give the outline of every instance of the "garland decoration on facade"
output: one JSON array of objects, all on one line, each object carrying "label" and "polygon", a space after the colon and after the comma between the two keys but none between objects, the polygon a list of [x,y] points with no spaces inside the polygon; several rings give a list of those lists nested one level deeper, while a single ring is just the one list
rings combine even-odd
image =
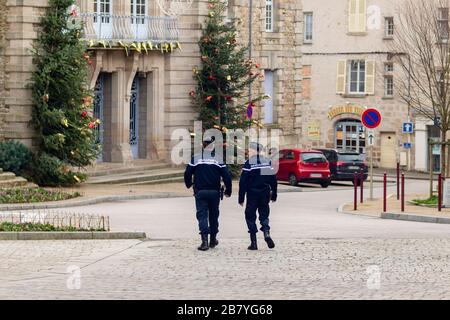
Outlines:
[{"label": "garland decoration on facade", "polygon": [[87,48],[95,48],[102,47],[106,49],[108,48],[110,49],[118,46],[123,48],[128,56],[131,51],[135,51],[141,54],[148,54],[152,51],[158,51],[162,53],[169,53],[174,52],[176,48],[181,51],[181,45],[178,41],[176,42],[160,42],[158,43],[150,41],[144,42],[133,42],[117,41],[95,40],[87,40]]}]

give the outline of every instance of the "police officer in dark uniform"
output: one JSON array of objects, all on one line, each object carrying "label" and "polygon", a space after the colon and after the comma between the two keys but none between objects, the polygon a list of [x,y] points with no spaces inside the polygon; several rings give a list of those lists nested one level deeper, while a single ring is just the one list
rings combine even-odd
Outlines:
[{"label": "police officer in dark uniform", "polygon": [[270,235],[269,217],[270,211],[269,203],[277,201],[277,184],[276,173],[270,160],[260,154],[263,149],[262,145],[253,141],[249,146],[249,158],[244,165],[239,184],[239,204],[243,206],[246,195],[247,199],[245,214],[246,221],[250,235],[251,245],[247,248],[250,250],[257,250],[257,240],[256,235],[258,231],[256,223],[256,211],[258,210],[261,229],[268,247],[272,249],[275,245]]},{"label": "police officer in dark uniform", "polygon": [[[205,251],[218,245],[217,237],[219,222],[218,223],[219,213],[219,206],[221,198],[221,177],[225,185],[224,193],[226,197],[230,197],[232,192],[232,183],[231,176],[226,165],[221,160],[220,162],[214,158],[214,139],[207,137],[203,140],[203,149],[202,154],[195,155],[187,167],[184,174],[185,187],[189,188],[193,185],[197,213],[196,214],[199,226],[202,243],[198,249],[202,251]],[[208,246],[208,234],[210,234],[210,240]],[[191,180],[194,175],[194,182]]]}]

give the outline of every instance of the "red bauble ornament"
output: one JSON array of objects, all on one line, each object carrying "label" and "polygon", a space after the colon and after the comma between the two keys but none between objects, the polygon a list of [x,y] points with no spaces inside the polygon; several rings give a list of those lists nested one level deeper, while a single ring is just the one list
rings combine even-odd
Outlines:
[{"label": "red bauble ornament", "polygon": [[216,80],[216,77],[212,75],[209,75],[208,78],[208,80]]},{"label": "red bauble ornament", "polygon": [[208,96],[206,99],[206,101],[211,101],[212,100],[212,96]]},{"label": "red bauble ornament", "polygon": [[192,97],[195,97],[196,93],[195,91],[192,91],[188,94]]},{"label": "red bauble ornament", "polygon": [[83,111],[81,114],[81,117],[86,118],[88,114],[87,111]]},{"label": "red bauble ornament", "polygon": [[231,96],[227,96],[226,99],[228,101],[232,101],[232,97]]},{"label": "red bauble ornament", "polygon": [[94,129],[96,127],[96,123],[94,122],[90,122],[89,124],[89,128]]}]

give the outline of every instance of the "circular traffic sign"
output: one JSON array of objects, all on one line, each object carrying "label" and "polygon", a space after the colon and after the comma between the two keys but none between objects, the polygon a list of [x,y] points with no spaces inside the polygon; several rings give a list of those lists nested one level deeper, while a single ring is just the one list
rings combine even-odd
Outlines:
[{"label": "circular traffic sign", "polygon": [[372,108],[364,111],[362,115],[361,120],[363,124],[366,128],[373,129],[379,126],[381,122],[381,115],[379,111],[376,109]]}]

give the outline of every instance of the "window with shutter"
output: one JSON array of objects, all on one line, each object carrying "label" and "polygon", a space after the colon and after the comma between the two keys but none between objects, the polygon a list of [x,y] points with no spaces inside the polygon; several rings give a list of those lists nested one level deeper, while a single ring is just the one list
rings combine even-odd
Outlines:
[{"label": "window with shutter", "polygon": [[347,61],[345,60],[339,60],[337,66],[337,90],[336,88],[337,94],[345,94],[346,80],[346,67]]},{"label": "window with shutter", "polygon": [[348,31],[351,33],[361,33],[366,31],[366,0],[349,0],[349,26]]},{"label": "window with shutter", "polygon": [[369,61],[366,61],[366,67],[365,80],[366,84],[365,86],[366,90],[366,94],[373,95],[374,95],[375,91],[375,61],[371,60],[367,60]]},{"label": "window with shutter", "polygon": [[348,11],[349,19],[349,32],[356,32],[357,26],[357,22],[356,18],[357,18],[356,12],[357,8],[357,0],[349,0],[349,13]]},{"label": "window with shutter", "polygon": [[366,0],[358,0],[358,28],[357,32],[366,32]]}]

